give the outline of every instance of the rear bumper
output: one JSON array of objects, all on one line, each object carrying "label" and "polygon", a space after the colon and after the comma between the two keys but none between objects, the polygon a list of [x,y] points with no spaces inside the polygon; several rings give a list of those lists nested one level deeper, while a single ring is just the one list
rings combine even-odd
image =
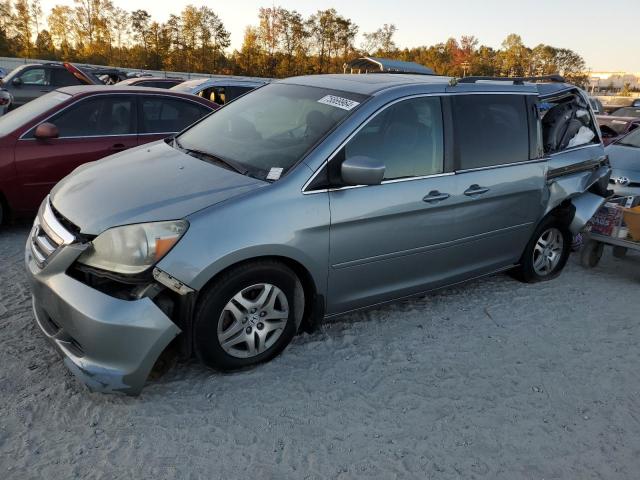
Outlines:
[{"label": "rear bumper", "polygon": [[43,269],[35,262],[30,244],[31,238],[27,242],[25,257],[28,278],[31,285],[34,315],[39,328],[62,355],[68,368],[94,391],[135,395],[140,392],[157,358],[174,337],[180,333],[180,329],[148,298],[132,301],[121,300],[102,293],[68,276],[66,270],[82,251],[82,247],[75,245],[64,246],[54,254]]}]

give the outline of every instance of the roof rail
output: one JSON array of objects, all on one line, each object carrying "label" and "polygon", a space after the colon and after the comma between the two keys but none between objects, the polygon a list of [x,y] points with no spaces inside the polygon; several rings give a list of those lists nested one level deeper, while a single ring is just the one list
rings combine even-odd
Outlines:
[{"label": "roof rail", "polygon": [[458,79],[458,83],[475,83],[479,81],[510,81],[514,84],[521,85],[525,82],[540,82],[563,83],[566,81],[561,75],[557,74],[552,75],[521,77],[507,77],[485,76],[471,76]]}]

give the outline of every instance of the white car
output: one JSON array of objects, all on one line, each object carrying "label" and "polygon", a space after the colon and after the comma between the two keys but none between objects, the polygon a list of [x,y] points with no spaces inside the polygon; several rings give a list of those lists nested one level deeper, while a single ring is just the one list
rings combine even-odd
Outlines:
[{"label": "white car", "polygon": [[11,93],[6,90],[2,89],[0,89],[0,116],[4,115],[8,111],[13,99]]}]

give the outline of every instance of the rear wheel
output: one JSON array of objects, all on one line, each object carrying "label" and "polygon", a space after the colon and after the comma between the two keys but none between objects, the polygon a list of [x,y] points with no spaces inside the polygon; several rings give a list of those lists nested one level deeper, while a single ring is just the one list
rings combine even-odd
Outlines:
[{"label": "rear wheel", "polygon": [[571,245],[571,235],[568,229],[556,217],[550,216],[543,220],[536,230],[526,247],[519,266],[515,273],[518,279],[529,283],[550,280],[558,276],[566,264],[570,253]]},{"label": "rear wheel", "polygon": [[196,310],[194,326],[194,340],[196,353],[199,359],[208,366],[221,370],[231,370],[245,367],[269,360],[282,351],[288,344],[295,334],[304,310],[304,297],[301,284],[296,275],[287,267],[279,263],[271,261],[263,261],[240,266],[226,273],[207,289]]}]

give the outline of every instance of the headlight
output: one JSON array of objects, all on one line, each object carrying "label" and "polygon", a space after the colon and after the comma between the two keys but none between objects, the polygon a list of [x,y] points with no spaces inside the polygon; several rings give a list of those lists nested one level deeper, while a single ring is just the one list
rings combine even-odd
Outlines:
[{"label": "headlight", "polygon": [[178,241],[187,229],[189,224],[185,221],[171,221],[129,225],[110,229],[104,232],[94,239],[91,246],[78,258],[78,262],[88,266],[124,274],[135,274],[140,273],[157,263]]}]

